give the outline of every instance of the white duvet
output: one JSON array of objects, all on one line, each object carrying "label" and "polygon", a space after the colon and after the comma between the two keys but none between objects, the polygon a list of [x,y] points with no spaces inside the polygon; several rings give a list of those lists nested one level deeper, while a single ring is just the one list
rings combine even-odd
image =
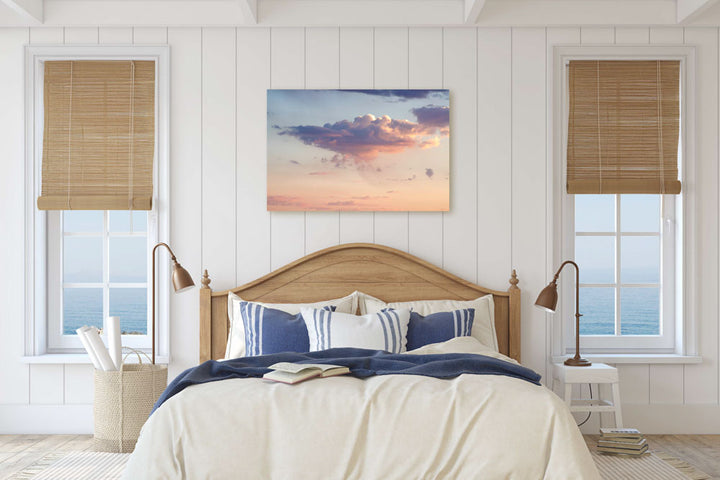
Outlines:
[{"label": "white duvet", "polygon": [[[451,380],[405,375],[389,375],[362,380],[346,376],[313,380],[293,386],[256,379],[233,379],[189,387],[168,400],[146,423],[125,472],[125,479],[386,479],[600,479],[577,425],[562,400],[547,389],[512,377],[484,375],[463,375]],[[464,337],[427,347],[415,353],[483,353],[510,360],[487,349],[471,337]]]}]

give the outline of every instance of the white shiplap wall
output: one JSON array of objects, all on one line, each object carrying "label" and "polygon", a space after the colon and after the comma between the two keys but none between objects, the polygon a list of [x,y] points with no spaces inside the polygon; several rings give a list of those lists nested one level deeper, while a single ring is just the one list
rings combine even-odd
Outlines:
[{"label": "white shiplap wall", "polygon": [[[4,307],[0,322],[0,431],[31,432],[88,431],[91,427],[92,371],[88,365],[30,365],[19,362],[23,352],[22,210],[6,208],[23,202],[23,45],[30,43],[170,44],[171,48],[171,243],[186,267],[198,278],[203,267],[209,269],[216,290],[236,286],[320,248],[346,242],[377,242],[407,251],[476,283],[504,290],[512,267],[517,268],[523,291],[523,361],[545,376],[554,340],[550,323],[530,304],[552,273],[552,193],[546,186],[551,174],[548,46],[556,44],[690,44],[698,46],[698,184],[694,186],[698,194],[698,250],[703,256],[698,269],[700,345],[705,361],[700,365],[624,365],[620,367],[627,422],[649,431],[717,431],[720,427],[718,352],[718,30],[714,28],[571,27],[555,28],[332,28],[117,28],[71,27],[65,28],[0,28],[0,202],[0,224],[5,228],[0,250],[0,271],[9,272],[0,281]],[[266,157],[265,92],[267,88],[450,88],[451,92],[451,211],[447,213],[268,213],[265,208]],[[195,364],[197,357],[197,292],[172,297],[171,375]]]}]

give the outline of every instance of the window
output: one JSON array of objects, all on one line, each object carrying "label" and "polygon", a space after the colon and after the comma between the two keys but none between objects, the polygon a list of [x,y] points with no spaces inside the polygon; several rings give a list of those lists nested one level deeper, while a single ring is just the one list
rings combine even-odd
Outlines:
[{"label": "window", "polygon": [[572,245],[574,259],[580,266],[580,311],[583,315],[580,329],[584,347],[598,349],[605,347],[628,348],[670,348],[674,347],[675,321],[675,230],[675,195],[600,194],[596,195],[568,195],[568,206],[574,210],[573,218]]},{"label": "window", "polygon": [[155,238],[147,233],[156,231],[155,226],[147,223],[154,217],[145,211],[54,211],[49,214],[49,255],[48,298],[49,302],[48,329],[48,350],[78,347],[75,330],[84,325],[90,325],[102,329],[107,316],[119,316],[124,346],[143,347],[148,345],[149,304],[150,290],[148,258]]},{"label": "window", "polygon": [[[692,307],[694,299],[693,279],[685,276],[687,260],[692,258],[684,246],[693,244],[694,192],[678,185],[692,185],[694,178],[693,150],[694,108],[694,48],[684,47],[567,47],[553,48],[553,149],[554,235],[558,240],[553,251],[551,269],[565,259],[573,259],[580,265],[580,320],[581,350],[588,354],[670,354],[693,355],[697,352]],[[655,63],[658,78],[668,72],[660,70],[672,64],[679,65],[679,115],[673,124],[659,113],[653,121],[661,141],[657,144],[671,147],[654,151],[653,143],[641,142],[628,133],[628,124],[636,125],[648,116],[639,109],[654,109],[649,102],[626,105],[620,101],[638,102],[637,90],[622,90],[621,83],[602,78],[605,68],[627,71],[629,61],[639,61],[647,71]],[[561,277],[558,334],[553,349],[554,356],[574,352],[574,277],[566,275]],[[579,80],[586,98],[575,99],[577,111],[571,111],[571,64],[593,67],[599,62],[610,61]],[[633,84],[647,93],[652,78],[645,75],[643,83]],[[625,108],[629,110],[628,118],[612,119]],[[573,160],[572,183],[568,171],[568,156]],[[660,96],[656,103],[665,107],[668,97]],[[643,139],[652,138],[652,130],[642,130]],[[569,139],[576,134],[572,152]],[[633,159],[625,165],[626,155]],[[617,176],[624,168],[629,172]],[[674,158],[668,153],[677,150]]]},{"label": "window", "polygon": [[[85,353],[74,331],[81,325],[92,325],[101,328],[107,316],[120,316],[123,345],[137,348],[150,348],[149,321],[151,314],[151,282],[150,251],[155,243],[168,240],[169,173],[168,168],[169,68],[168,47],[120,46],[26,46],[26,127],[28,141],[26,151],[26,284],[25,353],[29,356],[59,353]],[[117,156],[123,154],[119,142],[109,147],[91,148],[64,154],[61,147],[49,149],[59,159],[67,158],[73,170],[52,169],[51,176],[43,178],[45,112],[44,107],[44,89],[48,62],[57,65],[72,63],[71,80],[81,78],[83,63],[102,62],[109,68],[124,62],[134,64],[131,78],[134,85],[146,81],[144,65],[154,65],[154,97],[133,97],[133,112],[138,111],[137,102],[151,102],[150,114],[134,116],[130,136],[142,130],[135,127],[152,118],[150,134],[130,147],[131,168]],[[168,355],[169,268],[159,268],[157,272],[157,351],[160,358]],[[82,175],[83,162],[98,162],[90,156],[108,151],[108,161],[89,175]],[[87,116],[79,101],[70,103],[71,126],[77,127],[76,116]],[[129,167],[132,177],[130,195],[115,190],[123,185],[123,174]],[[50,111],[54,127],[63,127],[62,109]],[[98,183],[99,171],[105,175],[115,175],[111,184],[104,186]],[[146,156],[148,149],[153,161],[140,165],[137,161],[140,153]],[[89,141],[103,136],[93,131],[88,140],[79,134],[80,141]],[[65,70],[57,69],[52,73],[67,76]],[[143,183],[137,180],[140,175],[149,180]],[[67,127],[70,135],[78,132]],[[86,210],[100,207],[107,210]]]}]

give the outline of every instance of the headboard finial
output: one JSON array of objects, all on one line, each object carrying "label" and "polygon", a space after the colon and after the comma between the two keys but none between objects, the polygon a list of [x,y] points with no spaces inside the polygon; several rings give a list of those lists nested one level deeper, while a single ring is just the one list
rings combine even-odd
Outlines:
[{"label": "headboard finial", "polygon": [[211,282],[211,280],[208,274],[208,270],[206,268],[202,277],[201,282],[203,286],[201,288],[205,289],[209,289],[209,285]]},{"label": "headboard finial", "polygon": [[513,268],[511,277],[509,280],[510,285],[511,283],[511,288],[518,288],[517,286],[519,282],[515,268],[514,270]]}]

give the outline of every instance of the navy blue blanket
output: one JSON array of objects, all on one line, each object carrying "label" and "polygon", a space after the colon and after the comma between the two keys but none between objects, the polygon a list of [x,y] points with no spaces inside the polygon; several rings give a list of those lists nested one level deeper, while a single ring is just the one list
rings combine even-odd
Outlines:
[{"label": "navy blue blanket", "polygon": [[530,369],[511,363],[483,355],[458,353],[450,354],[418,355],[394,354],[383,351],[353,348],[334,348],[328,350],[306,353],[283,353],[234,359],[222,362],[211,360],[183,372],[174,379],[159,398],[154,407],[153,412],[170,398],[189,386],[234,378],[262,377],[266,373],[270,371],[269,366],[279,362],[330,364],[349,367],[351,376],[362,378],[378,375],[420,375],[444,379],[456,377],[463,374],[503,375],[524,380],[540,386],[540,375]]}]

